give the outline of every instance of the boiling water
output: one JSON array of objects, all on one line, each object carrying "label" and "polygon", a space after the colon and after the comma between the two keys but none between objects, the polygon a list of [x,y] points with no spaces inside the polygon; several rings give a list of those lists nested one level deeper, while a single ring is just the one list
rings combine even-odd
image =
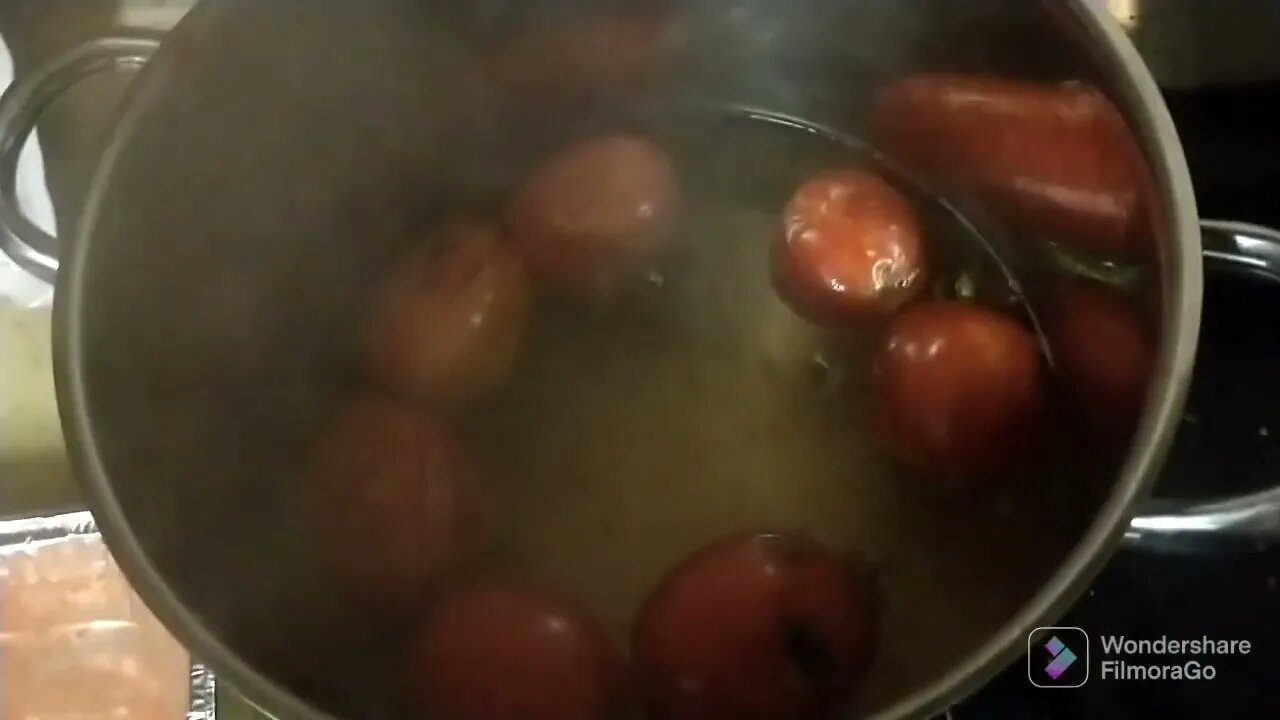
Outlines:
[{"label": "boiling water", "polygon": [[[787,197],[806,177],[822,169],[870,165],[872,157],[856,143],[782,119],[738,114],[651,128],[669,146],[681,170],[686,206],[674,251],[650,282],[605,312],[551,301],[534,317],[515,382],[502,398],[468,424],[499,503],[494,562],[505,574],[558,589],[595,614],[623,649],[638,606],[663,575],[694,549],[726,533],[763,529],[804,531],[836,548],[861,553],[878,569],[885,600],[881,646],[864,703],[869,710],[934,677],[983,642],[1024,603],[1061,560],[1092,510],[1094,496],[1082,469],[1050,447],[1044,460],[1019,478],[966,490],[945,490],[936,479],[907,473],[887,459],[877,442],[868,414],[869,357],[876,339],[871,331],[823,332],[801,321],[770,287],[769,254]],[[1002,279],[994,259],[966,226],[935,199],[916,194],[936,277],[943,283],[961,272]]]},{"label": "boiling water", "polygon": [[[479,571],[551,587],[578,602],[606,627],[622,650],[638,605],[664,574],[692,551],[722,534],[764,529],[807,532],[837,549],[864,554],[876,567],[884,598],[883,635],[862,709],[879,708],[937,676],[1001,627],[1060,563],[1111,482],[1108,473],[1090,471],[1060,432],[1021,476],[960,491],[900,469],[882,453],[867,414],[871,330],[828,334],[797,319],[770,287],[769,254],[787,199],[803,180],[822,169],[875,162],[861,144],[838,134],[760,113],[699,112],[585,123],[574,132],[622,129],[650,133],[670,149],[681,175],[685,209],[674,246],[655,277],[606,310],[543,298],[531,320],[515,379],[505,393],[458,424],[497,503],[493,541]],[[404,618],[381,618],[345,604],[324,573],[326,547],[298,517],[311,443],[351,387],[368,385],[352,363],[369,294],[396,252],[395,241],[420,242],[423,234],[402,216],[420,212],[424,231],[460,201],[501,204],[532,163],[571,139],[557,118],[544,138],[524,121],[502,133],[484,131],[446,167],[431,133],[415,134],[354,182],[343,145],[316,144],[290,127],[243,124],[264,134],[247,147],[292,157],[298,165],[267,164],[280,177],[258,175],[245,148],[210,154],[245,158],[244,179],[204,194],[152,180],[180,148],[123,164],[89,263],[94,302],[85,305],[85,386],[91,387],[94,439],[132,529],[168,584],[243,658],[304,697],[347,717],[399,718],[397,654],[406,636]],[[1024,314],[986,243],[933,196],[907,184],[928,240],[931,271],[942,289],[962,273],[972,277],[981,296]],[[983,236],[1031,291],[1039,286],[998,226],[980,223]],[[180,240],[161,246],[132,240],[160,221]],[[260,108],[230,83],[224,101],[255,118]],[[351,129],[340,124],[312,134],[348,142]],[[131,281],[140,268],[151,269],[155,287]],[[209,217],[237,217],[231,234]]]},{"label": "boiling water", "polygon": [[[137,95],[82,224],[87,242],[66,278],[62,397],[77,431],[70,444],[102,509],[118,509],[126,522],[103,522],[125,544],[133,578],[190,642],[211,647],[174,609],[174,597],[238,658],[300,695],[351,718],[404,718],[388,707],[400,672],[378,647],[366,653],[351,628],[371,618],[342,604],[323,572],[327,544],[299,519],[311,440],[359,378],[349,363],[370,292],[401,241],[420,242],[415,213],[427,227],[477,187],[500,202],[545,147],[508,148],[538,134],[523,117],[471,108],[471,83],[448,27],[424,7],[471,4],[359,3],[359,12],[297,14],[276,3],[210,2],[168,41],[174,49]],[[549,585],[585,605],[623,646],[636,608],[660,577],[691,551],[720,534],[760,528],[805,531],[842,550],[858,550],[877,564],[884,595],[883,641],[864,703],[877,708],[935,676],[1001,626],[1057,566],[1110,480],[1076,473],[1079,453],[1048,450],[1023,476],[969,491],[944,491],[934,479],[907,474],[884,457],[866,417],[868,333],[822,334],[797,319],[770,289],[767,253],[787,197],[808,174],[833,166],[869,162],[855,141],[778,118],[715,114],[648,119],[620,124],[654,134],[671,149],[681,170],[687,213],[660,277],[605,313],[550,301],[539,305],[513,386],[461,427],[498,501],[497,536],[483,570]],[[754,13],[714,26],[751,32],[750,43],[706,54],[705,75],[662,88],[707,98],[715,73],[730,81],[726,95],[769,99],[809,113],[800,90],[813,85],[852,100],[866,75],[836,76],[809,41],[829,39],[839,62],[909,57],[926,34],[890,32],[842,13]],[[915,194],[939,280],[965,269],[990,277],[991,259],[959,221],[923,194]],[[959,37],[935,13],[895,12],[905,25],[946,30],[939,38]],[[791,47],[821,63],[793,65],[772,52]],[[979,43],[961,43],[986,55],[993,46],[984,9]],[[758,68],[784,92],[738,82]],[[945,44],[918,47],[957,69]]]}]

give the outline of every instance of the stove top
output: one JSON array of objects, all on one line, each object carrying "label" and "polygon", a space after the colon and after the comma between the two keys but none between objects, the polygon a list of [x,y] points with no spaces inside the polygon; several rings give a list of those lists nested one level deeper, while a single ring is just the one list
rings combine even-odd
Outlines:
[{"label": "stove top", "polygon": [[[1203,540],[1169,554],[1132,548],[1122,550],[1059,625],[1080,627],[1090,636],[1089,680],[1077,689],[1040,689],[1030,683],[1026,658],[1020,659],[987,688],[949,713],[956,720],[999,718],[1003,720],[1154,717],[1279,717],[1280,697],[1271,684],[1269,669],[1280,666],[1280,626],[1273,614],[1280,606],[1280,544]],[[1280,482],[1280,285],[1207,268],[1202,334],[1195,377],[1180,434],[1159,483],[1159,495],[1207,498],[1233,492],[1262,489]],[[1232,219],[1280,228],[1280,79],[1250,83],[1166,89],[1165,93],[1187,153],[1202,217]],[[1103,677],[1102,660],[1119,658],[1099,647],[1104,636],[1151,640],[1248,640],[1249,654],[1175,657],[1148,654],[1129,659],[1134,664],[1180,664],[1190,659],[1213,666],[1213,680],[1119,680]]]}]

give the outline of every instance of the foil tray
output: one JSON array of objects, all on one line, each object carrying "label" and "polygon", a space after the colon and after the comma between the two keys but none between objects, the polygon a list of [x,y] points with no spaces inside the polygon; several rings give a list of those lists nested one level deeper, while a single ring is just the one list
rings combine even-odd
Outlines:
[{"label": "foil tray", "polygon": [[[90,542],[100,540],[100,535],[91,513],[84,511],[52,516],[0,521],[0,566],[4,565],[4,557],[27,550],[33,550],[61,540],[75,538]],[[216,678],[205,666],[193,662],[190,669],[189,702],[185,720],[217,720]],[[0,603],[5,601],[0,593]]]}]

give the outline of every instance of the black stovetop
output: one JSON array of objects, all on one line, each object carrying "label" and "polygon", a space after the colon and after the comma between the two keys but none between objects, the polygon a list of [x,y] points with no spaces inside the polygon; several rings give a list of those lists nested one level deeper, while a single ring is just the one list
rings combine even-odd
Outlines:
[{"label": "black stovetop", "polygon": [[[951,712],[952,719],[1035,720],[1090,718],[1221,718],[1280,717],[1280,695],[1269,673],[1280,666],[1280,625],[1274,615],[1280,608],[1280,543],[1207,543],[1176,555],[1136,549],[1122,550],[1059,625],[1084,628],[1095,645],[1091,679],[1078,689],[1038,689],[1028,681],[1026,659],[1020,659],[987,688]],[[1280,483],[1280,286],[1209,273],[1196,375],[1187,411],[1195,420],[1184,423],[1161,480],[1159,494],[1207,497]],[[1202,217],[1246,221],[1280,228],[1280,81],[1164,91],[1187,153]],[[1100,681],[1096,645],[1100,635],[1122,635],[1132,638],[1201,638],[1250,640],[1252,653],[1208,659],[1218,672],[1212,681]]]}]

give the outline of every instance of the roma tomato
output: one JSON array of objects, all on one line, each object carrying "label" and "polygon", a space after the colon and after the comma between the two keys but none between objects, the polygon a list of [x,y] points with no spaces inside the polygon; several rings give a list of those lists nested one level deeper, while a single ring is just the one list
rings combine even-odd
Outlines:
[{"label": "roma tomato", "polygon": [[876,648],[878,615],[873,588],[867,576],[849,560],[803,535],[757,534],[724,538],[699,551],[671,572],[646,602],[633,629],[632,648],[636,684],[641,701],[652,720],[802,720],[832,717],[849,703],[865,678]]},{"label": "roma tomato", "polygon": [[974,76],[924,75],[906,78],[882,89],[874,98],[870,132],[879,147],[918,175],[946,189],[967,192],[1020,230],[1049,233],[1052,238],[1087,251],[1133,255],[1150,249],[1149,177],[1137,145],[1116,108],[1097,90],[1078,84],[1044,85]]},{"label": "roma tomato", "polygon": [[798,314],[818,324],[837,325],[887,316],[917,295],[925,283],[924,251],[920,231],[910,204],[896,189],[876,175],[857,170],[822,173],[801,185],[786,207],[782,232],[772,252],[773,280],[776,291]]},{"label": "roma tomato", "polygon": [[351,400],[318,439],[303,489],[308,521],[325,552],[325,561],[355,602],[398,610],[415,602],[430,586],[454,572],[477,552],[488,532],[489,500],[477,484],[477,473],[449,429],[404,401],[368,396]]},{"label": "roma tomato", "polygon": [[1050,293],[1045,322],[1046,333],[1068,393],[1069,399],[1093,429],[1120,441],[1126,440],[1135,427],[1141,412],[1154,362],[1153,343],[1133,302],[1117,290],[1092,280],[1074,279],[1060,282]]},{"label": "roma tomato", "polygon": [[620,687],[620,663],[604,634],[582,613],[557,599],[538,592],[495,586],[466,589],[445,598],[411,641],[405,679],[410,700],[425,719],[438,720],[612,720]]},{"label": "roma tomato", "polygon": [[874,389],[879,422],[891,450],[905,463],[947,476],[968,476],[1001,471],[1013,465],[1034,440],[1042,412],[1043,384],[1041,356],[1034,336],[1011,318],[971,303],[938,302],[911,307],[891,321],[876,357]]},{"label": "roma tomato", "polygon": [[529,284],[519,255],[501,239],[497,227],[459,221],[444,226],[436,237],[444,251],[435,246],[418,250],[393,272],[377,293],[368,327],[366,361],[371,377],[390,392],[439,406],[448,406],[489,396],[509,382],[527,319],[529,304]]},{"label": "roma tomato", "polygon": [[530,270],[554,287],[574,295],[608,299],[628,283],[646,274],[670,241],[674,216],[680,201],[678,182],[671,157],[659,146],[641,136],[613,135],[584,140],[572,145],[536,169],[511,201],[507,218],[512,239],[519,247]]}]

